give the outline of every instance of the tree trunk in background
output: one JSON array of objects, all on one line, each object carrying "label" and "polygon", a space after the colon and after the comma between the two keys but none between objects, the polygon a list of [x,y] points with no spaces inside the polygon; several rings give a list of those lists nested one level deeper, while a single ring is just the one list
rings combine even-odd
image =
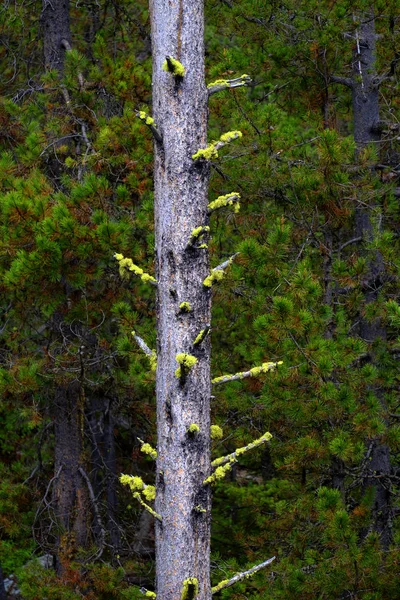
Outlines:
[{"label": "tree trunk in background", "polygon": [[4,581],[2,569],[1,564],[0,565],[0,600],[7,600],[7,597],[4,585]]},{"label": "tree trunk in background", "polygon": [[57,70],[61,76],[64,66],[65,49],[62,44],[62,40],[66,40],[70,45],[71,42],[69,4],[69,0],[43,0],[42,4],[43,8],[41,16],[41,21],[43,40],[43,44],[45,67],[46,70]]},{"label": "tree trunk in background", "polygon": [[[364,147],[380,141],[379,124],[379,88],[376,81],[376,36],[374,15],[371,7],[370,13],[364,13],[361,17],[356,40],[356,52],[353,63],[352,99],[354,119],[354,136],[356,143],[357,157],[361,154]],[[373,507],[374,528],[380,535],[383,549],[387,549],[391,540],[391,514],[389,485],[391,471],[389,447],[378,439],[369,440],[370,450],[370,458],[367,462],[364,475],[364,487],[374,486],[375,492]],[[376,251],[368,255],[368,269],[362,285],[365,306],[376,301],[385,279],[385,268],[381,254]],[[379,217],[380,210],[377,204],[367,208],[364,201],[355,210],[355,236],[361,238],[366,243],[372,240],[374,235],[374,224],[371,216]],[[373,344],[380,339],[386,340],[386,330],[379,318],[372,321],[360,317],[359,336],[370,345],[370,360],[375,363]],[[374,393],[380,398],[381,404],[385,408],[384,390],[374,389]]]},{"label": "tree trunk in background", "polygon": [[86,483],[79,472],[79,468],[84,468],[83,459],[84,403],[83,389],[78,381],[64,386],[58,386],[55,393],[54,408],[55,438],[55,478],[53,490],[53,500],[55,513],[60,533],[58,537],[56,562],[58,573],[62,572],[65,565],[72,557],[77,548],[87,546],[89,525],[88,520],[90,513],[89,509],[88,494]]},{"label": "tree trunk in background", "polygon": [[[207,92],[204,81],[203,0],[183,0],[168,4],[163,0],[154,0],[150,3],[151,14],[153,62],[153,116],[163,138],[163,144],[155,144],[154,182],[155,186],[156,270],[158,282],[157,346],[158,358],[156,387],[158,442],[156,511],[162,516],[162,524],[156,521],[156,575],[158,600],[174,600],[181,597],[183,580],[197,577],[199,586],[198,600],[210,599],[210,518],[211,500],[209,486],[204,486],[203,481],[210,473],[209,443],[210,419],[210,343],[208,338],[194,348],[193,342],[198,334],[210,321],[211,291],[202,284],[209,271],[207,249],[186,248],[193,228],[207,224],[207,199],[209,166],[201,161],[194,163],[192,156],[199,148],[206,146],[207,130]],[[175,372],[179,366],[175,356],[180,353],[194,355],[198,361],[183,377],[177,377]],[[182,79],[161,69],[167,55],[179,60],[186,69]],[[192,310],[188,313],[179,310],[181,302],[189,302]],[[196,434],[188,434],[190,424],[198,424],[200,431]]]},{"label": "tree trunk in background", "polygon": [[[72,558],[74,552],[79,546],[84,547],[88,544],[90,527],[89,516],[89,498],[87,485],[78,470],[83,467],[84,411],[84,389],[79,381],[56,385],[53,412],[55,435],[54,444],[55,460],[55,477],[53,489],[53,503],[59,531],[56,543],[56,563],[58,573],[62,573],[66,562]],[[65,50],[63,40],[71,44],[69,0],[43,0],[43,8],[41,19],[45,70],[56,70],[62,78],[64,67]],[[49,162],[50,178],[56,177],[60,170],[59,160]],[[60,334],[59,327],[62,327],[61,319],[57,318],[56,335]]]}]

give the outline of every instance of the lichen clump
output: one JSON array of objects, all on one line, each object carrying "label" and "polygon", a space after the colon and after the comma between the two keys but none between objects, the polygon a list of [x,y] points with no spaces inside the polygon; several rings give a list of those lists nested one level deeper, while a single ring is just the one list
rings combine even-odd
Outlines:
[{"label": "lichen clump", "polygon": [[151,591],[146,591],[144,595],[146,598],[153,599],[153,600],[156,599],[156,593]]},{"label": "lichen clump", "polygon": [[175,377],[180,378],[185,374],[198,362],[197,358],[189,354],[185,353],[180,353],[176,355],[176,360],[180,366],[175,372]]},{"label": "lichen clump", "polygon": [[170,56],[168,56],[164,62],[162,66],[162,68],[164,71],[172,73],[175,77],[181,77],[183,78],[185,74],[185,69],[183,65],[177,60]]},{"label": "lichen clump", "polygon": [[126,485],[130,488],[132,492],[142,491],[144,489],[145,485],[141,477],[124,474],[121,474],[121,475],[119,479],[121,483],[121,484]]},{"label": "lichen clump", "polygon": [[221,427],[217,425],[211,425],[210,430],[210,435],[212,440],[218,440],[222,439],[223,435],[223,431]]},{"label": "lichen clump", "polygon": [[242,137],[242,131],[234,130],[221,135],[219,140],[211,142],[205,149],[199,149],[196,153],[192,155],[192,159],[195,160],[203,159],[204,160],[210,160],[218,158],[218,150],[219,148],[236,139]]},{"label": "lichen clump", "polygon": [[191,577],[184,580],[183,585],[181,596],[181,600],[194,600],[198,593],[199,589],[198,582],[198,578]]},{"label": "lichen clump", "polygon": [[140,119],[144,121],[146,125],[148,125],[149,126],[154,124],[154,119],[148,115],[145,111],[139,111],[138,115]]},{"label": "lichen clump", "polygon": [[212,271],[210,275],[205,278],[203,282],[203,286],[210,288],[211,288],[213,284],[220,281],[224,278],[225,272],[221,269],[222,270],[218,270]]},{"label": "lichen clump", "polygon": [[191,235],[192,238],[196,238],[196,239],[209,232],[210,231],[210,227],[208,226],[200,226],[192,230]]},{"label": "lichen clump", "polygon": [[218,151],[215,147],[215,143],[212,143],[204,149],[199,149],[196,153],[192,155],[192,160],[197,160],[201,159],[210,161],[210,160],[218,158]]},{"label": "lichen clump", "polygon": [[189,313],[191,310],[191,305],[189,302],[185,301],[186,302],[182,302],[179,306],[180,311],[184,313]]},{"label": "lichen clump", "polygon": [[141,447],[141,452],[148,455],[149,456],[154,460],[157,458],[157,451],[148,443],[143,443]]},{"label": "lichen clump", "polygon": [[222,466],[218,466],[215,470],[214,473],[204,480],[203,484],[211,484],[217,482],[218,480],[222,480],[231,469],[232,468],[232,464],[237,461],[233,460]]},{"label": "lichen clump", "polygon": [[220,196],[213,201],[208,204],[208,209],[210,213],[221,208],[229,206],[232,206],[235,213],[238,213],[240,209],[240,202],[237,200],[240,199],[240,194],[236,193],[237,192],[233,192],[228,194]]},{"label": "lichen clump", "polygon": [[154,501],[156,496],[156,491],[155,486],[149,485],[142,490],[143,497],[144,496],[145,497],[147,501]]},{"label": "lichen clump", "polygon": [[194,423],[192,423],[189,427],[187,431],[187,432],[191,434],[195,434],[200,432],[200,428],[198,424]]},{"label": "lichen clump", "polygon": [[151,282],[156,283],[156,279],[150,275],[146,273],[139,267],[133,263],[132,259],[126,258],[121,254],[115,252],[114,257],[119,263],[119,272],[122,278],[126,278],[129,277],[129,271],[140,277],[142,281],[147,282]]}]

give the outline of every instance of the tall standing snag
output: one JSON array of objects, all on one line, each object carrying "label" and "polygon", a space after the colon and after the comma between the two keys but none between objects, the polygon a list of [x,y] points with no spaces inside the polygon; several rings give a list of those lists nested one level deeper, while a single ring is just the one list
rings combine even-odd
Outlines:
[{"label": "tall standing snag", "polygon": [[[210,377],[210,342],[207,336],[201,344],[193,344],[199,332],[210,322],[211,290],[204,287],[203,282],[209,273],[208,253],[188,243],[194,229],[208,224],[208,194],[209,167],[206,161],[193,161],[192,156],[201,147],[206,147],[208,95],[204,78],[203,0],[182,0],[168,4],[162,0],[154,0],[150,3],[151,11],[153,63],[153,116],[164,143],[155,142],[154,186],[155,190],[156,264],[158,304],[157,374],[156,379],[158,441],[156,512],[162,515],[162,523],[156,521],[157,573],[157,599],[162,600],[180,598],[186,580],[194,577],[198,581],[197,599],[211,598],[209,557],[210,551],[210,489],[202,483],[210,473],[209,431]],[[187,433],[191,424],[197,424],[200,430],[195,436]],[[191,309],[188,313],[179,309],[182,302],[189,302]],[[191,357],[182,362],[183,353]],[[195,510],[200,505],[204,511]]]}]

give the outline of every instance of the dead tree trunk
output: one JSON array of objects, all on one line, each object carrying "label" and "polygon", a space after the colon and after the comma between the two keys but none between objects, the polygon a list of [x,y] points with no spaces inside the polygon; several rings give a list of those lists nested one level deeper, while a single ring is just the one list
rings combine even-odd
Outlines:
[{"label": "dead tree trunk", "polygon": [[80,473],[80,468],[84,467],[83,462],[84,399],[83,391],[79,382],[56,387],[54,406],[55,438],[55,478],[53,490],[53,498],[54,508],[59,533],[57,537],[56,560],[57,570],[60,574],[78,547],[85,547],[88,543],[89,516],[88,495],[85,482]]},{"label": "dead tree trunk", "polygon": [[68,44],[71,44],[69,0],[43,0],[42,4],[43,6],[41,17],[41,21],[43,40],[43,47],[45,66],[46,70],[56,70],[62,75],[64,67],[65,47],[62,43],[64,39]]},{"label": "dead tree trunk", "polygon": [[[208,336],[201,343],[193,344],[200,331],[210,323],[211,290],[202,284],[209,272],[207,247],[198,248],[189,242],[193,229],[207,225],[207,199],[209,168],[206,161],[193,161],[192,156],[201,147],[205,147],[207,134],[207,92],[204,80],[203,0],[183,0],[169,5],[162,0],[152,0],[151,5],[153,67],[153,116],[163,142],[155,142],[155,169],[156,276],[158,281],[157,348],[157,378],[156,382],[158,443],[156,512],[162,515],[162,522],[156,522],[156,571],[158,600],[174,600],[181,597],[184,580],[198,579],[198,600],[210,600],[210,490],[203,482],[210,472],[209,443],[210,433],[210,344]],[[189,426],[198,425],[198,431],[189,432]]]},{"label": "dead tree trunk", "polygon": [[[379,113],[379,89],[376,68],[376,35],[373,8],[361,15],[360,25],[356,33],[356,47],[353,59],[352,100],[353,108],[354,132],[357,156],[359,157],[366,145],[380,142]],[[389,447],[378,439],[369,440],[370,457],[366,464],[364,476],[364,488],[372,486],[376,489],[372,508],[374,527],[381,537],[382,548],[387,549],[391,539],[390,477],[391,471]],[[385,269],[382,256],[378,251],[368,253],[368,268],[362,284],[365,307],[378,300],[379,293],[385,280]],[[355,210],[355,236],[361,238],[366,244],[374,238],[374,228],[381,228],[380,207],[374,203],[368,208],[363,201]],[[370,348],[370,361],[376,362],[372,345],[380,339],[386,340],[386,329],[379,318],[370,321],[361,315],[359,322],[359,336],[368,343]],[[374,393],[378,396],[385,411],[384,390],[374,388]]]}]

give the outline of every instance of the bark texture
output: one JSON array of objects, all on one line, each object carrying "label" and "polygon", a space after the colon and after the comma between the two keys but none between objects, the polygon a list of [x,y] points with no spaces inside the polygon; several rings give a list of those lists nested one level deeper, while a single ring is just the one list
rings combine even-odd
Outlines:
[{"label": "bark texture", "polygon": [[[366,145],[380,142],[379,119],[379,89],[376,71],[376,36],[374,15],[372,8],[361,16],[359,28],[356,35],[357,44],[353,64],[352,100],[354,117],[354,135],[358,157]],[[378,439],[368,440],[371,452],[364,474],[364,487],[375,487],[375,495],[372,509],[374,528],[380,535],[383,549],[387,549],[391,540],[391,523],[390,482],[391,468],[389,447]],[[369,255],[368,269],[362,285],[365,305],[376,302],[385,280],[385,269],[383,259],[380,253],[377,251]],[[367,243],[373,239],[374,233],[373,218],[380,215],[380,208],[376,204],[366,208],[364,201],[355,210],[355,235]],[[373,345],[377,340],[386,340],[386,330],[380,319],[368,320],[361,316],[359,323],[359,334],[370,346],[370,361],[376,362]],[[383,389],[374,389],[374,392],[380,400],[383,410],[386,409]]]},{"label": "bark texture", "polygon": [[[193,161],[192,156],[199,148],[206,146],[207,130],[207,92],[204,80],[203,0],[179,0],[170,3],[154,0],[150,4],[151,10],[153,65],[153,117],[163,139],[162,143],[155,142],[155,174],[156,275],[158,282],[157,348],[158,360],[156,383],[158,442],[156,511],[162,516],[162,523],[156,522],[156,572],[158,600],[175,600],[180,598],[185,578],[198,578],[198,600],[211,599],[209,568],[211,491],[202,483],[210,473],[209,442],[210,366],[210,343],[208,338],[194,347],[193,342],[198,334],[210,321],[211,290],[202,285],[209,272],[208,251],[188,244],[192,230],[208,222],[207,212],[209,167],[205,161]],[[187,353],[198,359],[195,365],[178,377],[175,373],[179,366],[175,357],[181,353]],[[182,78],[161,69],[167,56],[180,61],[186,70]],[[190,312],[179,310],[182,302],[190,302]],[[188,433],[190,424],[198,424],[198,433]]]},{"label": "bark texture", "polygon": [[42,4],[43,8],[41,16],[41,24],[43,32],[43,46],[45,66],[45,70],[56,70],[62,75],[64,65],[65,49],[61,41],[66,40],[71,46],[69,0],[43,0]]}]

